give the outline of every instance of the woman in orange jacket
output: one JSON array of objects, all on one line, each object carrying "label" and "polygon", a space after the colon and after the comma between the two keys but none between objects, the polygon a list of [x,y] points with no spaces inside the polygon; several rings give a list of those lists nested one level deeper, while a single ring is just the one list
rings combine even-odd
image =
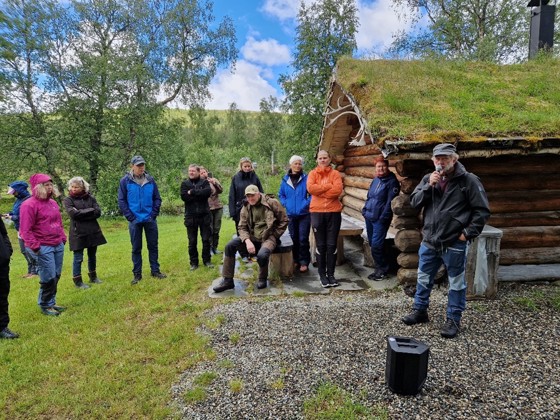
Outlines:
[{"label": "woman in orange jacket", "polygon": [[341,223],[341,217],[342,205],[339,198],[343,190],[342,179],[338,171],[332,169],[330,154],[324,150],[320,150],[317,155],[317,167],[308,174],[307,188],[312,197],[310,207],[311,223],[316,243],[316,257],[320,279],[322,287],[335,287],[339,285],[334,276],[336,261],[337,241]]}]

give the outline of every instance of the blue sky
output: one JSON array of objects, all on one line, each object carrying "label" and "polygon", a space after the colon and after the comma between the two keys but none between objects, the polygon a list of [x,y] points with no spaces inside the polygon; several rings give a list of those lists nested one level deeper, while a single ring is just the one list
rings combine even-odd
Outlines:
[{"label": "blue sky", "polygon": [[[226,14],[233,19],[236,29],[239,54],[237,64],[233,73],[228,69],[220,69],[210,87],[213,98],[206,105],[206,109],[227,109],[232,102],[236,103],[240,110],[258,110],[260,99],[272,96],[282,98],[282,91],[277,82],[279,74],[290,73],[289,65],[294,45],[295,19],[301,0],[243,0],[236,2],[229,0],[214,0],[214,13],[218,22]],[[358,51],[359,56],[373,57],[391,43],[392,35],[398,30],[407,29],[408,24],[398,18],[396,11],[392,8],[393,0],[357,0],[360,24],[357,35]],[[314,0],[304,0],[308,3]]]}]

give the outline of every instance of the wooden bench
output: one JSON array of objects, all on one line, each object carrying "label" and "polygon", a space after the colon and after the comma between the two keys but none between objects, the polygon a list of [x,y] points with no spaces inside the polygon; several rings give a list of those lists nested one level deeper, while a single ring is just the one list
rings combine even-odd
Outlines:
[{"label": "wooden bench", "polygon": [[288,230],[286,230],[280,239],[281,239],[281,243],[274,250],[270,257],[269,264],[269,277],[273,278],[278,277],[283,280],[292,279],[294,267],[292,250],[293,248],[293,242]]},{"label": "wooden bench", "polygon": [[[337,241],[337,265],[341,265],[345,262],[344,249],[344,236],[355,236],[362,235],[364,231],[364,226],[358,224],[360,222],[343,213],[342,218],[341,225]],[[312,230],[311,229],[310,239],[312,264],[316,267],[316,241]]]}]

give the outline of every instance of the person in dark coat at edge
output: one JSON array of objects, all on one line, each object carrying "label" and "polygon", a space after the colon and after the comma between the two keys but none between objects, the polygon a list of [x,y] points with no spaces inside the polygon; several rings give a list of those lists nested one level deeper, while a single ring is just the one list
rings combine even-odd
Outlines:
[{"label": "person in dark coat at edge", "polygon": [[155,179],[145,171],[145,161],[142,156],[136,155],[131,160],[130,171],[121,178],[118,191],[118,203],[123,216],[127,219],[132,248],[133,278],[130,285],[134,285],[142,280],[142,236],[144,231],[146,238],[151,276],[158,279],[163,279],[167,277],[164,273],[160,271],[158,244],[158,230],[157,221],[162,201]]},{"label": "person in dark coat at edge", "polygon": [[69,245],[70,249],[73,253],[73,281],[76,287],[83,289],[87,289],[90,287],[82,281],[82,264],[84,257],[84,249],[87,249],[88,263],[88,275],[90,283],[99,284],[103,282],[97,277],[97,247],[107,243],[97,220],[101,215],[101,210],[94,196],[89,193],[89,184],[81,177],[74,177],[68,181],[68,187],[69,195],[63,199],[63,205],[70,218],[69,239]]},{"label": "person in dark coat at edge", "polygon": [[392,219],[393,214],[391,208],[391,201],[400,193],[400,184],[394,173],[390,172],[387,161],[381,157],[375,160],[375,165],[376,175],[369,188],[366,201],[362,211],[365,221],[366,229],[371,252],[376,268],[368,277],[370,280],[379,281],[385,279],[389,270],[389,265],[384,250],[385,239]]},{"label": "person in dark coat at edge", "polygon": [[234,288],[235,254],[244,243],[249,253],[256,256],[259,269],[257,285],[257,289],[263,289],[267,287],[269,259],[272,252],[280,242],[281,237],[288,225],[288,219],[285,211],[279,201],[267,195],[262,194],[256,185],[249,185],[245,190],[247,201],[241,210],[239,226],[239,236],[234,238],[227,244],[224,252],[223,269],[222,274],[223,278],[220,283],[212,288],[216,294]]},{"label": "person in dark coat at edge", "polygon": [[12,246],[4,223],[0,220],[0,339],[15,339],[19,337],[19,335],[8,328],[10,320],[9,315],[9,304],[8,299],[10,291],[10,278],[9,280],[10,259],[13,252]]},{"label": "person in dark coat at edge", "polygon": [[293,246],[292,250],[294,263],[301,273],[307,272],[311,258],[309,237],[310,233],[311,219],[309,208],[310,207],[311,197],[307,190],[307,174],[303,172],[303,158],[294,154],[289,160],[290,168],[287,173],[282,179],[278,195],[279,200],[286,210],[289,221],[288,229],[293,242]]},{"label": "person in dark coat at edge", "polygon": [[220,200],[219,195],[223,192],[223,188],[218,179],[214,178],[210,172],[205,168],[201,166],[200,171],[201,177],[207,179],[210,185],[212,192],[208,200],[210,210],[211,224],[211,250],[212,254],[217,255],[221,254],[222,252],[218,250],[219,239],[222,221],[223,211],[223,205]]},{"label": "person in dark coat at edge", "polygon": [[208,200],[212,191],[209,183],[206,178],[201,178],[200,167],[195,164],[190,164],[188,170],[188,179],[182,180],[180,191],[181,198],[185,204],[185,210],[184,221],[187,231],[189,245],[188,247],[191,271],[198,269],[199,265],[199,257],[197,247],[197,238],[199,229],[202,241],[202,260],[204,265],[209,268],[213,268],[211,261],[211,218]]},{"label": "person in dark coat at edge", "polygon": [[[230,217],[232,217],[235,223],[237,233],[239,236],[239,228],[238,230],[241,209],[246,201],[245,198],[245,190],[248,185],[256,185],[262,194],[264,191],[262,185],[254,170],[252,161],[247,157],[240,158],[238,174],[233,175],[229,192],[229,199],[228,204]],[[249,262],[249,256],[247,251],[243,245],[242,245],[239,252],[243,262]]]},{"label": "person in dark coat at edge", "polygon": [[429,322],[428,312],[429,300],[435,277],[440,266],[444,264],[447,271],[449,285],[446,321],[441,329],[441,336],[445,338],[454,338],[459,331],[462,314],[466,307],[466,290],[465,271],[468,243],[480,235],[490,215],[489,204],[485,191],[478,177],[466,171],[465,167],[458,161],[455,145],[444,143],[434,146],[432,159],[435,169],[432,173],[425,175],[411,195],[411,206],[417,209],[423,209],[424,213],[423,239],[419,251],[419,263],[416,290],[412,312],[401,319],[407,325]]},{"label": "person in dark coat at edge", "polygon": [[27,273],[22,278],[31,278],[37,275],[37,267],[35,259],[26,251],[24,242],[19,232],[19,228],[20,210],[21,204],[31,196],[28,190],[28,184],[24,181],[15,181],[9,184],[8,194],[13,194],[16,199],[13,205],[12,210],[6,217],[7,219],[11,219],[17,232],[17,234],[20,251],[24,256],[27,262]]}]

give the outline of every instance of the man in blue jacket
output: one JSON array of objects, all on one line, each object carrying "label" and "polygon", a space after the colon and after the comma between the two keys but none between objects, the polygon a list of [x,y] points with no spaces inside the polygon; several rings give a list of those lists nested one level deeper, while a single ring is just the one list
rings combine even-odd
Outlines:
[{"label": "man in blue jacket", "polygon": [[485,191],[478,177],[466,171],[465,167],[458,161],[455,145],[444,143],[434,146],[432,161],[436,170],[425,176],[411,195],[411,205],[417,209],[423,208],[424,213],[423,239],[419,251],[419,262],[416,292],[414,298],[413,312],[401,319],[405,324],[410,325],[429,322],[428,314],[429,300],[435,277],[440,266],[444,264],[447,271],[449,285],[448,300],[446,315],[447,319],[441,330],[441,336],[445,338],[454,338],[459,331],[462,314],[466,307],[466,294],[465,265],[468,246],[468,242],[479,236],[490,215],[489,204]]},{"label": "man in blue jacket", "polygon": [[155,180],[145,170],[145,161],[142,156],[134,156],[131,160],[131,170],[120,181],[118,196],[119,207],[122,213],[129,223],[129,230],[132,247],[133,276],[132,285],[138,283],[142,278],[142,233],[145,232],[152,278],[153,277],[161,279],[166,278],[165,274],[161,272],[158,260],[158,229],[156,219],[159,214],[162,200]]}]

